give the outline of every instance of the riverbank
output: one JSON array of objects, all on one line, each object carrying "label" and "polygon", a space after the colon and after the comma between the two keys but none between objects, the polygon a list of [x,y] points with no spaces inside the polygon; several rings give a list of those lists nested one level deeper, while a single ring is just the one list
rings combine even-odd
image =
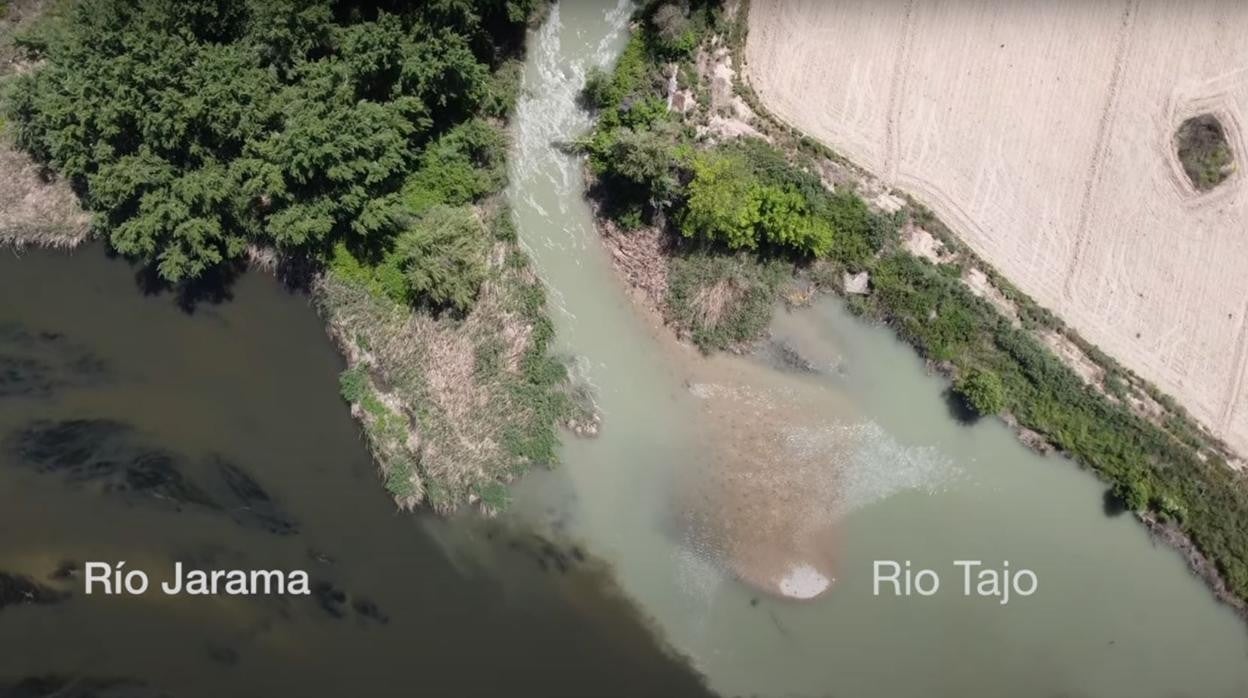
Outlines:
[{"label": "riverbank", "polygon": [[[90,215],[83,210],[69,185],[14,145],[8,121],[0,114],[0,178],[6,183],[0,190],[0,245],[18,246],[35,245],[67,249],[76,247],[87,239],[90,231]],[[16,42],[17,36],[31,28],[53,3],[49,0],[21,0],[5,4],[0,15],[0,96],[6,80],[36,68]]]},{"label": "riverbank", "polygon": [[[651,620],[618,589],[596,550],[539,533],[514,517],[483,518],[470,509],[448,518],[422,510],[398,516],[377,480],[377,464],[360,439],[360,428],[336,393],[342,358],[304,294],[293,294],[271,275],[248,269],[231,288],[232,300],[183,313],[167,295],[145,296],[134,289],[133,271],[94,242],[72,253],[31,247],[19,257],[0,249],[0,530],[16,532],[0,545],[0,696],[23,679],[57,677],[80,689],[83,677],[108,676],[107,696],[125,676],[149,684],[139,695],[214,696],[234,695],[383,696],[412,679],[414,661],[425,689],[440,696],[705,696],[701,679],[651,632]],[[158,588],[178,561],[188,568],[305,570],[312,584],[310,596],[166,596]],[[138,596],[83,593],[86,561],[120,562],[151,575],[152,589]]]},{"label": "riverbank", "polygon": [[469,503],[492,515],[507,508],[507,485],[532,467],[555,463],[560,427],[580,436],[596,435],[600,422],[588,390],[572,385],[565,360],[551,355],[549,345],[553,332],[547,312],[544,290],[524,251],[517,245],[509,221],[510,212],[502,208],[494,214],[496,235],[489,256],[487,276],[470,313],[460,319],[412,310],[368,288],[357,276],[332,269],[313,280],[311,297],[349,366],[341,377],[341,393],[362,425],[388,489],[402,509],[425,504],[445,514]]},{"label": "riverbank", "polygon": [[[468,505],[492,515],[507,507],[509,483],[530,468],[555,463],[560,429],[587,436],[597,433],[599,421],[588,392],[571,384],[566,361],[548,350],[552,332],[543,289],[515,235],[510,213],[499,194],[506,187],[507,119],[518,95],[525,31],[541,22],[550,6],[530,2],[526,19],[487,18],[492,35],[476,25],[478,47],[486,41],[488,54],[467,73],[477,83],[470,103],[406,157],[405,169],[384,177],[396,191],[380,194],[351,226],[357,231],[380,228],[379,238],[368,243],[355,236],[333,244],[285,247],[252,231],[235,260],[211,250],[196,252],[221,261],[204,279],[163,280],[154,262],[136,272],[147,290],[172,292],[188,308],[205,300],[228,297],[230,284],[247,265],[265,269],[307,295],[346,360],[340,391],[360,424],[388,492],[401,509],[425,505],[444,514]],[[45,68],[60,41],[72,42],[75,19],[54,3],[25,0],[8,5],[0,29],[0,75],[5,78],[12,116],[28,123],[7,125],[0,134],[0,173],[15,184],[0,193],[0,243],[73,249],[94,236],[106,238],[117,251],[116,210],[86,211],[81,202],[92,202],[90,183],[104,177],[79,173],[74,186],[15,145],[19,132],[32,150],[40,149],[38,91],[21,79]],[[394,31],[397,18],[384,17],[349,30]],[[349,199],[360,199],[359,183],[382,178],[360,171]],[[262,212],[271,203],[266,194],[251,202]],[[23,103],[13,97],[20,86],[28,91]],[[303,218],[310,224],[319,218],[307,210]]]},{"label": "riverbank", "polygon": [[[655,2],[638,13],[637,32],[614,73],[592,80],[588,98],[601,110],[599,129],[582,144],[601,185],[603,213],[620,229],[651,228],[639,242],[617,232],[605,236],[617,263],[677,330],[708,350],[735,346],[763,333],[760,309],[781,298],[799,302],[817,291],[843,295],[857,314],[890,325],[938,371],[953,381],[957,398],[1015,422],[1021,437],[1070,455],[1112,485],[1113,497],[1143,518],[1164,522],[1172,542],[1180,534],[1200,553],[1183,555],[1202,576],[1220,578],[1214,592],[1242,613],[1248,589],[1248,537],[1241,531],[1248,507],[1242,475],[1228,464],[1234,456],[1158,391],[1093,348],[1012,286],[963,246],[924,208],[769,116],[736,73],[746,30],[742,6],[723,13],[700,7],[681,22]],[[722,176],[701,178],[702,184],[722,186],[716,204],[728,208],[758,192],[789,203],[789,228],[767,230],[767,222],[720,211],[719,243],[687,225],[701,175],[716,157],[742,171],[740,188]],[[666,286],[635,269],[639,243],[666,264]],[[771,240],[753,244],[729,227],[740,219]],[[809,236],[822,220],[837,232],[828,246]],[[817,244],[803,252],[776,240],[804,240]],[[684,276],[685,290],[674,294],[672,279]]]}]

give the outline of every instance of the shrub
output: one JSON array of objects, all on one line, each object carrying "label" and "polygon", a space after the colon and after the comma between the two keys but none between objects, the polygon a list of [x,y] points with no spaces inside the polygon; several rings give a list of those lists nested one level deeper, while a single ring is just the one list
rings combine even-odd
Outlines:
[{"label": "shrub", "polygon": [[357,365],[342,372],[339,377],[340,393],[347,402],[354,403],[360,403],[367,394],[369,389],[369,382],[366,368]]},{"label": "shrub", "polygon": [[388,463],[385,484],[386,489],[395,497],[401,499],[409,497],[414,494],[415,488],[412,481],[413,465],[409,459],[397,458]]},{"label": "shrub", "polygon": [[1151,492],[1146,482],[1133,479],[1116,481],[1111,489],[1115,498],[1119,500],[1127,510],[1139,512],[1147,510],[1151,499]]},{"label": "shrub", "polygon": [[774,310],[779,286],[789,273],[787,265],[777,261],[763,262],[748,254],[729,255],[712,251],[696,251],[685,255],[672,258],[669,263],[669,283],[666,301],[668,317],[704,352],[725,349],[755,340],[764,333]]},{"label": "shrub", "polygon": [[586,82],[579,99],[584,107],[592,109],[600,109],[610,106],[612,94],[611,87],[611,75],[600,67],[594,66],[587,72]]},{"label": "shrub", "polygon": [[1189,179],[1198,190],[1204,191],[1214,188],[1228,177],[1233,169],[1233,160],[1223,126],[1217,118],[1207,113],[1186,120],[1180,127],[1176,135],[1177,154]]},{"label": "shrub", "polygon": [[955,383],[955,390],[978,414],[987,416],[997,414],[1005,408],[1005,389],[1000,377],[990,371],[973,367]]},{"label": "shrub", "polygon": [[450,307],[462,313],[470,308],[486,275],[486,232],[471,209],[439,206],[430,209],[399,235],[395,245],[395,259],[404,276],[411,299],[417,302],[425,302],[438,307]]},{"label": "shrub", "polygon": [[679,60],[689,57],[696,49],[707,30],[711,17],[713,3],[699,2],[696,7],[691,7],[689,0],[671,0],[657,6],[650,17],[655,52],[667,60]]},{"label": "shrub", "polygon": [[760,232],[770,244],[818,257],[826,255],[832,248],[836,237],[831,222],[825,217],[810,215],[805,198],[792,189],[781,189],[773,186],[760,189]]},{"label": "shrub", "polygon": [[745,154],[734,148],[701,152],[693,157],[692,178],[687,187],[681,229],[684,237],[697,237],[726,246],[730,250],[756,250],[765,248],[805,257],[821,257],[831,254],[847,264],[863,262],[878,247],[866,234],[873,229],[874,218],[856,197],[845,199],[809,191],[799,177],[775,177],[764,169],[761,174]]},{"label": "shrub", "polygon": [[691,149],[680,141],[679,127],[672,123],[668,122],[649,129],[620,128],[606,145],[602,152],[592,154],[600,170],[609,170],[613,176],[623,179],[636,188],[646,192],[651,203],[657,207],[663,207],[671,203],[676,196],[683,162]]},{"label": "shrub", "polygon": [[762,219],[761,207],[762,197],[761,188],[743,158],[735,155],[704,151],[695,157],[693,165],[693,180],[688,184],[686,206],[681,224],[682,234],[687,237],[698,237],[725,245],[729,250],[756,249],[758,245],[758,227]]}]

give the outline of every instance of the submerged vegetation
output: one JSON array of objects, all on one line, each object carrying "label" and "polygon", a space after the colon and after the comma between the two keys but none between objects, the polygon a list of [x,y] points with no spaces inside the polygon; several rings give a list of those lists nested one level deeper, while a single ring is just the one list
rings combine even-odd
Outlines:
[{"label": "submerged vegetation", "polygon": [[529,466],[554,462],[559,424],[590,419],[586,397],[571,390],[564,362],[547,352],[552,333],[542,288],[514,237],[510,214],[501,201],[508,141],[504,122],[518,98],[524,33],[545,0],[451,0],[429,3],[329,0],[198,0],[176,3],[119,0],[82,0],[22,36],[20,46],[39,67],[12,80],[5,101],[6,128],[19,146],[71,182],[112,248],[143,265],[166,284],[183,289],[238,268],[259,251],[271,250],[313,290],[314,299],[349,361],[339,386],[364,429],[389,491],[405,508],[425,502],[444,512],[473,501],[489,512],[506,505],[506,483]]},{"label": "submerged vegetation", "polygon": [[[801,283],[845,293],[850,275],[866,275],[867,285],[845,296],[855,313],[887,324],[954,381],[954,390],[980,415],[1006,414],[1110,483],[1112,491],[1132,510],[1182,532],[1213,565],[1233,596],[1248,600],[1248,486],[1224,460],[1219,449],[1171,403],[1167,421],[1151,419],[1131,407],[1119,368],[1108,371],[1122,394],[1091,388],[1038,339],[1038,332],[1062,329],[1057,319],[1002,282],[1021,317],[1016,323],[962,281],[969,252],[952,262],[938,263],[907,252],[899,233],[902,227],[940,226],[924,208],[911,203],[891,215],[872,208],[852,186],[825,187],[815,162],[832,157],[827,151],[783,127],[762,125],[770,139],[723,136],[706,127],[705,77],[697,74],[722,37],[741,42],[741,21],[728,22],[714,3],[651,2],[639,10],[636,30],[615,71],[593,76],[582,99],[599,113],[598,127],[583,142],[603,212],[625,230],[651,226],[665,230],[670,243],[666,312],[669,321],[706,351],[739,346],[762,335],[775,302],[785,288]],[[696,96],[699,102],[691,111],[666,108],[675,90]],[[681,25],[680,42],[666,29],[675,17]]]}]

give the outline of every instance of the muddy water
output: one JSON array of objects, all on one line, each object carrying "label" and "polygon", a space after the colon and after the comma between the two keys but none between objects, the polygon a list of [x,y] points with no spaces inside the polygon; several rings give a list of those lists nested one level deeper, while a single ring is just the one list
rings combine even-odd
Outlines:
[{"label": "muddy water", "polygon": [[[92,246],[72,255],[0,252],[0,602],[30,595],[48,603],[0,606],[0,696],[26,677],[48,677],[107,695],[243,696],[506,695],[700,695],[693,673],[658,650],[651,633],[577,550],[548,548],[524,531],[469,520],[440,523],[421,516],[397,515],[382,490],[347,408],[336,396],[340,362],[304,296],[288,293],[266,275],[248,274],[235,285],[231,301],[182,313],[168,296],[143,297],[127,266]],[[318,594],[301,598],[168,597],[153,591],[138,597],[85,596],[73,570],[87,560],[118,561],[150,572],[154,586],[178,560],[202,567],[307,569]]]},{"label": "muddy water", "polygon": [[[589,126],[572,101],[587,68],[618,53],[630,8],[601,1],[564,3],[533,37],[518,125],[511,196],[521,230],[559,307],[559,339],[597,390],[607,424],[600,439],[567,443],[563,468],[523,481],[512,518],[491,524],[393,514],[336,388],[339,361],[306,303],[261,275],[244,276],[228,302],[183,313],[166,296],[142,297],[127,267],[90,248],[73,255],[0,253],[0,600],[23,600],[0,608],[0,696],[24,676],[75,682],[102,695],[698,695],[694,675],[666,656],[630,605],[608,591],[615,582],[723,694],[778,696],[1240,696],[1248,694],[1248,631],[1191,577],[1173,552],[1153,545],[1137,524],[1104,511],[1101,485],[1065,461],[1026,452],[998,422],[962,425],[950,415],[938,382],[885,330],[863,326],[832,300],[775,318],[775,343],[756,356],[702,359],[679,345],[634,306],[613,276],[582,196],[580,163],[550,147]],[[219,567],[306,568],[319,592],[308,600],[83,596],[74,571],[85,560],[121,560],[160,575],[174,560]],[[1034,569],[1039,590],[1009,603],[961,596],[957,558]],[[904,560],[939,571],[944,584],[933,597],[875,597],[870,586],[874,560]],[[531,536],[533,525],[573,541],[550,547]],[[612,564],[609,575],[580,560],[593,554]]]},{"label": "muddy water", "polygon": [[[996,420],[967,425],[956,420],[941,394],[945,386],[887,331],[850,318],[836,299],[775,318],[775,343],[754,356],[702,360],[670,341],[665,331],[630,302],[597,238],[583,193],[581,162],[550,147],[584,132],[589,120],[572,102],[589,66],[608,63],[623,44],[628,8],[604,1],[561,4],[545,27],[533,34],[514,152],[512,200],[520,230],[559,306],[558,334],[566,350],[582,357],[578,371],[597,388],[606,426],[598,440],[567,443],[564,468],[523,482],[516,509],[520,518],[564,531],[613,562],[622,587],[656,618],[665,635],[725,694],[827,696],[1239,696],[1248,694],[1248,629],[1189,574],[1175,552],[1153,544],[1139,524],[1105,510],[1102,485],[1066,460],[1027,452]],[[1039,581],[1034,595],[1009,600],[964,596],[958,559],[1033,570]],[[875,596],[871,576],[876,559],[936,570],[943,583],[933,596]]]}]

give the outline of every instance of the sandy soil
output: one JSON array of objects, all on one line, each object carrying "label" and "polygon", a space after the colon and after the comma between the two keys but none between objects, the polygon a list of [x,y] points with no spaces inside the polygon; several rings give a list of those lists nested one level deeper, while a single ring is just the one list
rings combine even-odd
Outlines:
[{"label": "sandy soil", "polygon": [[[752,0],[750,7],[746,76],[770,110],[928,205],[977,252],[1031,296],[1069,322],[1079,333],[1183,403],[1196,418],[1242,453],[1248,450],[1248,208],[1244,115],[1248,105],[1248,2],[1194,2],[1033,3],[978,0],[879,3],[854,0]],[[1238,171],[1212,192],[1199,194],[1189,185],[1174,155],[1173,134],[1183,120],[1202,111],[1217,114],[1228,131]]]}]

